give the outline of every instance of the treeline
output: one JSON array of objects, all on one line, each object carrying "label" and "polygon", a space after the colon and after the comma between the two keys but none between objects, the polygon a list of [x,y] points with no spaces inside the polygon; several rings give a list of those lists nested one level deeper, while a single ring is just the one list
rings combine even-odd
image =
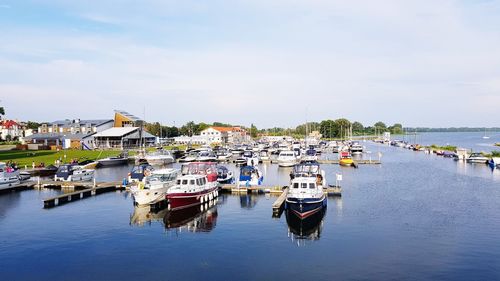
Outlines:
[{"label": "treeline", "polygon": [[352,122],[344,118],[333,120],[324,120],[320,122],[310,122],[302,124],[293,129],[287,128],[278,128],[278,127],[260,130],[259,133],[267,135],[277,136],[286,135],[290,135],[298,137],[303,136],[313,131],[318,131],[322,134],[324,138],[344,138],[350,135],[355,136],[381,134],[384,132],[390,132],[393,134],[403,134],[403,126],[398,123],[388,127],[385,123],[380,121],[371,126],[365,126],[360,122],[356,121]]},{"label": "treeline", "polygon": [[406,131],[411,132],[464,132],[476,132],[493,131],[497,132],[500,131],[500,128],[498,127],[487,128],[483,127],[460,127],[440,128],[418,127],[414,128],[416,127],[412,128],[405,128]]}]

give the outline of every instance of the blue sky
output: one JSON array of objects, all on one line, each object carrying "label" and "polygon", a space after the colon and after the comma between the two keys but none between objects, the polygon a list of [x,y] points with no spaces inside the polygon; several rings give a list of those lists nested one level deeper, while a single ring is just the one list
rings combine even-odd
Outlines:
[{"label": "blue sky", "polygon": [[162,1],[156,0],[134,1],[42,1],[0,1],[0,98],[9,118],[44,121],[66,118],[112,118],[114,109],[123,109],[142,117],[144,110],[147,120],[179,125],[191,120],[209,122],[218,121],[246,125],[253,123],[259,127],[294,126],[305,121],[344,117],[370,125],[380,120],[390,123],[400,122],[407,126],[500,126],[498,115],[500,101],[500,1],[348,1],[304,0]]}]

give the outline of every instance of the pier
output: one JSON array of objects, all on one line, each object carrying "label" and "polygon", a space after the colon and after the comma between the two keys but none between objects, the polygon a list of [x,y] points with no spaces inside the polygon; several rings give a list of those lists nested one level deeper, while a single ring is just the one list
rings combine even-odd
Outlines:
[{"label": "pier", "polygon": [[77,191],[62,194],[54,197],[48,198],[44,200],[44,208],[50,208],[71,202],[77,201],[81,199],[109,192],[120,190],[124,190],[126,188],[119,182],[105,182],[95,184],[91,182],[45,182],[35,185],[39,188],[60,188],[58,189],[71,188]]},{"label": "pier", "polygon": [[13,185],[9,187],[0,189],[0,194],[6,193],[13,192],[21,191],[31,189],[36,185],[36,183],[32,181],[26,181],[19,184]]}]

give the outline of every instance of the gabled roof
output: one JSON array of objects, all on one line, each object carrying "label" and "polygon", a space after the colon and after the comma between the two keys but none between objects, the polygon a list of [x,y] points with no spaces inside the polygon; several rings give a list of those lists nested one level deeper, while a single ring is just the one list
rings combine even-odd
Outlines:
[{"label": "gabled roof", "polygon": [[0,126],[8,129],[14,126],[18,126],[18,127],[20,126],[16,121],[12,120],[1,120],[0,122]]},{"label": "gabled roof", "polygon": [[142,121],[142,120],[134,115],[122,110],[115,110],[115,113],[118,114],[119,114],[135,122],[136,121]]}]

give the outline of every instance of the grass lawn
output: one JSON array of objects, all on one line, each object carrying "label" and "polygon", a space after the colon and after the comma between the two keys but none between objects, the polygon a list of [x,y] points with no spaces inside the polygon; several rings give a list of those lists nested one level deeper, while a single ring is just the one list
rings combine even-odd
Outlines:
[{"label": "grass lawn", "polygon": [[[72,159],[87,160],[95,160],[99,158],[105,158],[111,156],[116,156],[120,154],[120,151],[100,151],[78,150],[63,150],[58,152],[50,150],[36,151],[19,151],[14,150],[10,151],[0,151],[0,161],[3,162],[12,161],[18,164],[22,169],[26,164],[30,169],[34,160],[36,165],[37,165],[43,162],[47,166],[51,164],[54,164],[56,160],[60,158],[64,163],[70,162]],[[66,158],[63,156],[66,155]]]}]

